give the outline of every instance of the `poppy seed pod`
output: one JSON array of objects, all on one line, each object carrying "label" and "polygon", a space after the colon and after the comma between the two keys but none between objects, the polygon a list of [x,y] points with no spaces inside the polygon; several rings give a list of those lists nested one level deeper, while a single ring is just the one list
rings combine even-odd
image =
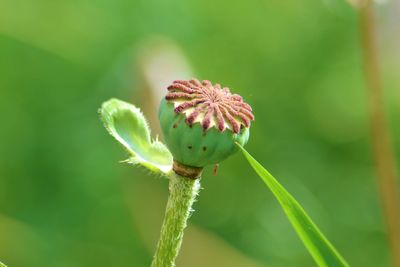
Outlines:
[{"label": "poppy seed pod", "polygon": [[[196,178],[203,167],[212,164],[216,164],[222,161],[237,151],[236,142],[243,146],[247,143],[249,136],[249,129],[251,121],[254,120],[251,107],[243,101],[242,97],[236,94],[232,94],[228,88],[223,88],[218,84],[212,85],[210,81],[205,80],[201,82],[195,79],[188,81],[178,80],[173,82],[168,88],[168,92],[166,96],[161,102],[159,113],[159,119],[166,143],[174,158],[174,170],[180,174],[184,174],[189,177]],[[194,173],[184,173],[189,171]]]}]

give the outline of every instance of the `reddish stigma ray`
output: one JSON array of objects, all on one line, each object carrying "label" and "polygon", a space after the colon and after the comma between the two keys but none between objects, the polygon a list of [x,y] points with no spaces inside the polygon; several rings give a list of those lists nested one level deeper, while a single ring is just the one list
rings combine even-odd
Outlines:
[{"label": "reddish stigma ray", "polygon": [[[244,102],[241,96],[236,94],[232,94],[227,87],[221,88],[220,84],[212,85],[211,81],[205,80],[201,82],[196,79],[187,81],[183,80],[175,80],[168,88],[168,92],[165,98],[168,102],[176,103],[174,110],[177,113],[184,113],[186,116],[186,121],[190,126],[195,123],[197,118],[201,118],[200,122],[203,129],[206,131],[213,126],[211,122],[214,122],[216,128],[222,133],[227,127],[235,133],[239,133],[242,127],[248,128],[254,119],[250,105]],[[191,111],[186,113],[189,108]]]}]

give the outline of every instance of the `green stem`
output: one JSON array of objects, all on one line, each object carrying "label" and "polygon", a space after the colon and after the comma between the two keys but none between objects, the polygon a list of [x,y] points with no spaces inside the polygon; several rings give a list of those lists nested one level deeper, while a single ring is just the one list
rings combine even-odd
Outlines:
[{"label": "green stem", "polygon": [[166,209],[165,217],[162,225],[161,234],[153,260],[151,267],[170,267],[175,266],[174,262],[179,252],[182,241],[184,228],[186,227],[188,218],[192,210],[191,208],[200,187],[199,179],[192,179],[183,177],[178,175],[172,171],[169,175],[169,189],[170,193]]},{"label": "green stem", "polygon": [[366,83],[366,90],[368,98],[368,104],[370,121],[371,141],[377,176],[377,181],[383,208],[383,212],[387,226],[387,233],[390,247],[393,259],[393,266],[400,267],[400,195],[398,190],[397,175],[397,169],[394,151],[389,128],[386,117],[384,103],[384,91],[379,63],[378,48],[376,30],[376,25],[374,15],[373,4],[371,0],[365,0],[359,9],[360,15],[360,28],[362,41],[365,77]]}]

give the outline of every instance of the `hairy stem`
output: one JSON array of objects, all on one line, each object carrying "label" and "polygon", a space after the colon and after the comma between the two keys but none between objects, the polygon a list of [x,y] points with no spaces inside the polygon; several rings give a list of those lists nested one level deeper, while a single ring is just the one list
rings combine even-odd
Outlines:
[{"label": "hairy stem", "polygon": [[161,234],[153,260],[151,267],[170,267],[175,266],[174,262],[179,252],[182,241],[184,228],[186,227],[188,218],[192,210],[191,208],[200,187],[199,179],[192,179],[180,176],[172,171],[169,175],[169,189],[170,193],[166,209],[165,217],[162,225]]},{"label": "hairy stem", "polygon": [[386,121],[383,100],[383,89],[380,75],[376,39],[374,16],[373,12],[372,1],[366,0],[360,7],[360,29],[362,36],[362,43],[364,55],[364,65],[366,81],[366,86],[369,103],[371,136],[374,158],[377,174],[377,180],[380,192],[385,219],[387,226],[388,236],[393,259],[393,266],[400,267],[400,212],[398,186],[396,182],[396,169],[395,158]]}]

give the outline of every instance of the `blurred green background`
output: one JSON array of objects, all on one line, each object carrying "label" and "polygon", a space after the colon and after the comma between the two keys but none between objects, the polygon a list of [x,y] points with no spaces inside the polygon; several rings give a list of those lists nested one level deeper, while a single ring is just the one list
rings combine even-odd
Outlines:
[{"label": "blurred green background", "polygon": [[[253,107],[256,118],[247,149],[282,182],[306,209],[322,230],[352,266],[374,267],[389,266],[389,255],[369,144],[369,134],[358,27],[358,13],[343,0],[280,1],[276,0],[223,1],[207,0],[182,1],[128,0],[0,0],[0,259],[10,267],[149,266],[156,244],[168,194],[167,180],[150,176],[144,170],[118,163],[127,157],[120,146],[107,134],[98,117],[97,111],[103,101],[116,97],[142,107],[156,135],[159,125],[155,118],[157,103],[169,81],[194,77],[218,82],[243,96]],[[202,190],[184,240],[177,266],[250,266],[314,266],[312,259],[297,237],[273,196],[246,163],[239,153],[221,164],[216,177],[209,168],[202,179]],[[396,0],[378,7],[378,23],[386,102],[396,151],[400,156],[400,38],[398,29],[400,6]]]}]

